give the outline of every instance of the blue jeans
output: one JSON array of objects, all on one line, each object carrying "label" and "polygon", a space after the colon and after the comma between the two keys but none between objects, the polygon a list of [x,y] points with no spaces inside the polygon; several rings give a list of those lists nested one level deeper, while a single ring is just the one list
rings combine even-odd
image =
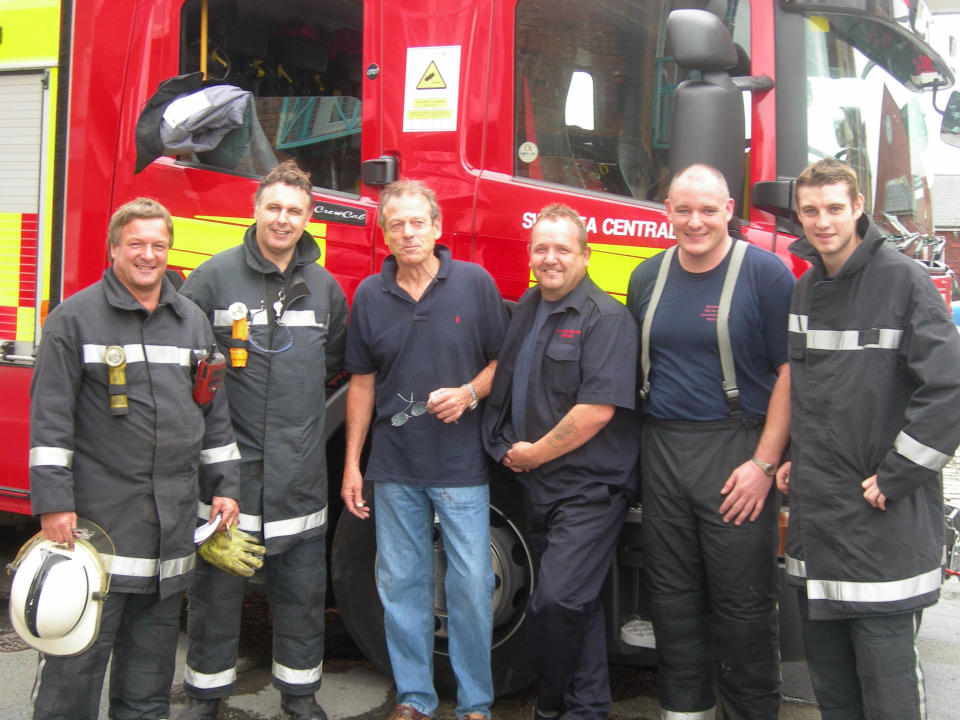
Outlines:
[{"label": "blue jeans", "polygon": [[433,717],[439,702],[433,683],[434,611],[434,513],[439,518],[447,567],[445,582],[450,660],[458,685],[456,717],[475,712],[488,716],[493,697],[490,655],[492,632],[492,593],[494,585],[489,536],[489,489],[487,485],[466,487],[420,487],[388,482],[375,483],[375,512],[378,552],[377,575],[379,593],[384,609],[386,640],[400,703]]}]

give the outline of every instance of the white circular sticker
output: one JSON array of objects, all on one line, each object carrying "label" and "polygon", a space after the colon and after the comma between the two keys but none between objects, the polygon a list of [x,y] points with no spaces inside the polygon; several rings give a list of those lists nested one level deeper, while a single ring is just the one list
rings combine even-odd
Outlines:
[{"label": "white circular sticker", "polygon": [[536,160],[538,156],[538,147],[534,142],[528,141],[520,144],[518,151],[518,156],[521,161],[528,164]]}]

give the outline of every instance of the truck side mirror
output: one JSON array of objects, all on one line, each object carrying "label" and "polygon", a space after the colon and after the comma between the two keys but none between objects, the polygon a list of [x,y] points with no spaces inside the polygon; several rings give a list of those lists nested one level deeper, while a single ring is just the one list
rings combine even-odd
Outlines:
[{"label": "truck side mirror", "polygon": [[960,147],[960,92],[954,91],[950,96],[945,110],[942,117],[940,135],[942,141],[953,146]]}]

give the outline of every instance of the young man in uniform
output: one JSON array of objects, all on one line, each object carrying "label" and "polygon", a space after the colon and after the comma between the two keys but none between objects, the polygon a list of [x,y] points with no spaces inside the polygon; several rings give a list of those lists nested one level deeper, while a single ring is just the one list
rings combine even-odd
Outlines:
[{"label": "young man in uniform", "polygon": [[[326,579],[327,486],[325,444],[326,382],[342,370],[347,314],[345,295],[331,274],[317,263],[321,250],[306,229],[313,205],[309,177],[289,160],[265,175],[255,193],[254,222],[245,232],[242,244],[216,255],[192,272],[181,290],[211,317],[219,349],[229,358],[225,384],[231,400],[231,416],[241,450],[240,529],[262,538],[266,547],[265,586],[273,617],[273,684],[281,693],[281,709],[295,720],[325,720],[325,714],[314,696],[322,681]],[[189,646],[184,681],[188,704],[177,720],[202,720],[216,718],[221,700],[234,689],[245,578],[226,574],[201,559],[198,564],[198,579],[189,596]],[[246,325],[246,340],[237,337],[237,322]]]},{"label": "young man in uniform", "polygon": [[945,557],[941,471],[960,441],[960,340],[944,303],[923,266],[891,248],[866,214],[855,171],[830,157],[805,168],[796,181],[796,210],[805,234],[789,249],[812,264],[793,292],[789,318],[792,416],[791,459],[778,473],[778,486],[791,497],[786,561],[788,578],[798,589],[807,663],[824,719],[915,720],[926,718],[923,678],[914,644],[922,609],[938,602]]}]

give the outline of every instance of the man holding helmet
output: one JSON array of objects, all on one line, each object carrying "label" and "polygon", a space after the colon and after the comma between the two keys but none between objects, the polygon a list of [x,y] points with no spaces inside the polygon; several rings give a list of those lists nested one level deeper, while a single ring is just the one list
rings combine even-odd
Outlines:
[{"label": "man holding helmet", "polygon": [[[110,716],[115,719],[168,717],[182,592],[189,584],[195,562],[193,536],[198,498],[212,499],[209,517],[223,527],[237,523],[238,454],[223,392],[201,403],[194,400],[194,374],[213,344],[213,333],[201,310],[179,294],[164,276],[173,225],[168,210],[153,200],[139,198],[119,207],[110,220],[108,236],[112,264],[99,282],[63,302],[47,317],[32,379],[30,462],[32,511],[40,517],[43,535],[50,541],[73,551],[79,515],[101,526],[115,545],[115,552],[97,552],[110,579],[110,593],[103,605],[98,634],[89,648],[50,646],[41,653],[34,719],[97,718],[105,668],[113,652],[110,688]],[[42,583],[55,578],[59,564],[37,579]],[[33,630],[45,634],[33,616]]]}]

